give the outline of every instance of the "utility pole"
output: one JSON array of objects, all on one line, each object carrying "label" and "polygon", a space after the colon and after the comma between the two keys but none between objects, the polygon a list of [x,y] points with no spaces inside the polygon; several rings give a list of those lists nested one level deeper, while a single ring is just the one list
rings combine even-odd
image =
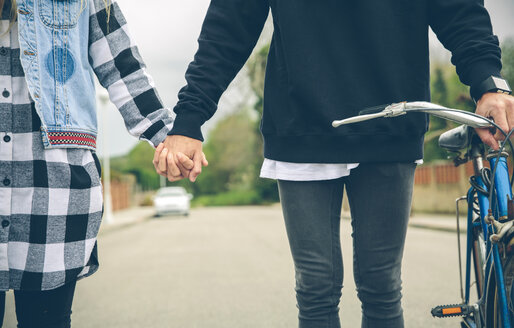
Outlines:
[{"label": "utility pole", "polygon": [[108,129],[108,111],[110,106],[110,102],[108,94],[106,90],[102,88],[98,88],[97,93],[100,106],[101,115],[102,119],[102,140],[103,150],[102,154],[103,160],[103,170],[104,200],[104,210],[103,219],[106,224],[111,224],[113,221],[112,198],[111,189],[110,164],[110,160],[109,143],[106,137],[106,132]]}]

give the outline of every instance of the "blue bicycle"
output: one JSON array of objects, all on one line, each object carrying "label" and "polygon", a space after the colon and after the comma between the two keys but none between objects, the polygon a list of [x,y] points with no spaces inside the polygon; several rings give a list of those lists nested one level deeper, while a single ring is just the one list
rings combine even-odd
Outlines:
[{"label": "blue bicycle", "polygon": [[[462,316],[461,328],[514,328],[514,258],[514,202],[512,198],[512,182],[509,178],[507,160],[509,156],[505,149],[514,130],[505,135],[505,141],[498,151],[487,150],[475,133],[473,128],[495,128],[501,130],[494,122],[479,115],[426,102],[407,102],[371,108],[360,112],[360,115],[332,123],[334,127],[382,117],[394,117],[414,112],[430,114],[459,123],[463,125],[446,132],[439,137],[439,145],[450,152],[458,153],[453,162],[458,166],[470,161],[473,163],[474,173],[469,180],[470,187],[467,195],[457,198],[457,227],[461,296],[461,303],[438,306],[432,309],[432,316],[440,318]],[[463,201],[467,202],[467,233],[465,253],[465,275],[463,284],[459,216],[459,203]],[[476,296],[472,298],[473,284],[476,289]],[[484,166],[484,160],[489,161],[489,167]]]}]

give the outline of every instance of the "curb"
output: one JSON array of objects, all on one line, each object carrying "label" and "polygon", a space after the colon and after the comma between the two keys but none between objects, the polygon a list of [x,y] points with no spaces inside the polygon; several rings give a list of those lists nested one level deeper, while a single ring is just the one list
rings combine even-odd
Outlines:
[{"label": "curb", "polygon": [[[433,217],[426,216],[424,217],[418,216],[414,216],[410,217],[409,221],[408,226],[414,228],[445,232],[452,233],[457,233],[457,229],[456,218],[451,216],[446,217],[434,215]],[[461,216],[460,221],[460,233],[464,235],[467,231],[467,226],[466,219]],[[349,213],[342,213],[342,218],[346,220],[350,220],[350,216]]]},{"label": "curb", "polygon": [[[432,230],[453,233],[457,233],[457,227],[452,227],[435,224],[422,223],[414,222],[409,222],[409,227],[413,227],[415,228]],[[461,225],[460,228],[460,233],[462,234],[466,234],[467,230],[466,226]]]}]

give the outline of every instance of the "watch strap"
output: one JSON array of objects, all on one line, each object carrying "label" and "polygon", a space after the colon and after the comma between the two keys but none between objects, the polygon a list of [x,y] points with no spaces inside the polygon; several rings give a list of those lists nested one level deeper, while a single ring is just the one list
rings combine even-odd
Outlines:
[{"label": "watch strap", "polygon": [[482,95],[488,92],[494,92],[507,94],[511,94],[512,91],[507,81],[503,78],[494,76],[491,76],[486,79],[478,84],[471,87],[470,92],[472,98],[476,103],[482,96]]}]

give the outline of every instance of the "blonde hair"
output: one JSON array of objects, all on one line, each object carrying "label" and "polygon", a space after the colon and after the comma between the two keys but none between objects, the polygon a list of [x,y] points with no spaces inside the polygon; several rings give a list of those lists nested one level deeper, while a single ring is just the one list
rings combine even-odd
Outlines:
[{"label": "blonde hair", "polygon": [[[8,29],[3,33],[7,33],[10,29],[16,20],[17,16],[16,8],[17,8],[16,4],[16,0],[12,0],[11,2],[10,15],[9,14],[10,19],[10,23]],[[5,2],[5,0],[0,0],[0,18],[3,13],[3,9]]]},{"label": "blonde hair", "polygon": [[[7,33],[15,22],[17,17],[17,12],[16,8],[17,8],[16,0],[11,0],[10,16],[10,21],[9,28],[3,33]],[[111,0],[101,0],[104,2],[106,10],[107,18],[107,25],[109,25],[110,18],[111,12],[112,4]],[[0,16],[2,15],[5,2],[5,0],[0,0]],[[81,10],[85,10],[84,4],[84,0],[81,0]]]}]

